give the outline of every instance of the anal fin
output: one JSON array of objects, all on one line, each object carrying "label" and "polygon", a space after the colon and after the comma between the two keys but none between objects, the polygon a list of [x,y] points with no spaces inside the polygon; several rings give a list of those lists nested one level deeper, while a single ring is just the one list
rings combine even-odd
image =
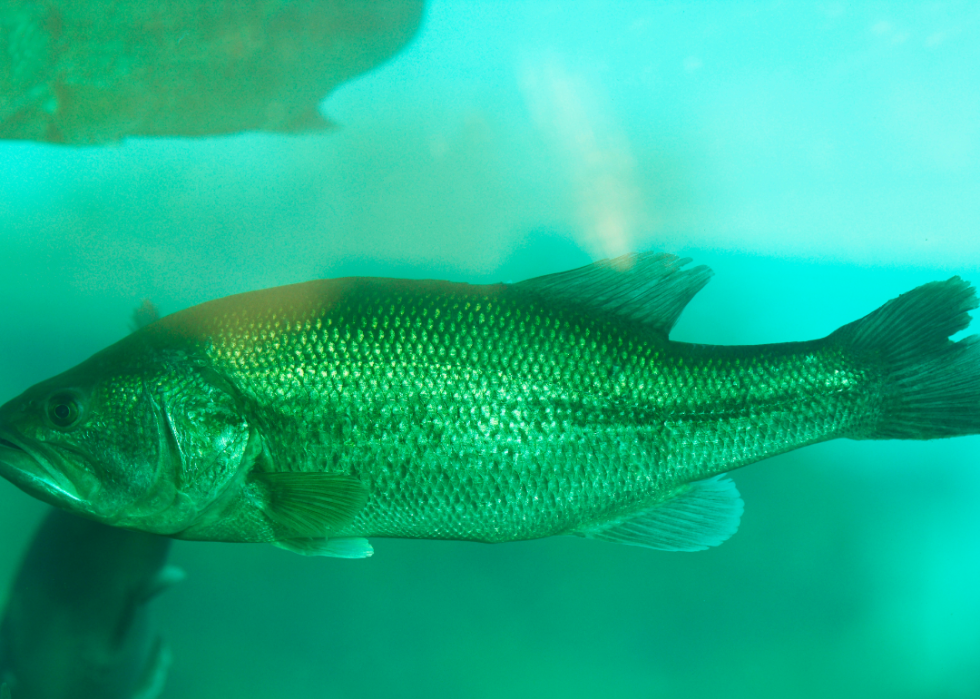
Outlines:
[{"label": "anal fin", "polygon": [[744,508],[742,499],[733,481],[724,474],[685,485],[668,498],[637,514],[584,528],[573,533],[579,536],[668,551],[700,551],[723,543],[737,531]]}]

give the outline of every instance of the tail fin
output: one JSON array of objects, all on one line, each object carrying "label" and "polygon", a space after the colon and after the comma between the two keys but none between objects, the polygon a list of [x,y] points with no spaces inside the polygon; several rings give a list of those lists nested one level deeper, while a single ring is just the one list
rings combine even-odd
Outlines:
[{"label": "tail fin", "polygon": [[885,365],[884,400],[878,422],[870,432],[854,437],[880,439],[927,439],[980,433],[980,336],[974,335],[954,343],[950,337],[970,324],[969,311],[979,307],[973,286],[956,276],[944,282],[934,282],[923,285],[890,301],[867,316],[836,331],[831,337],[846,343],[857,352]]}]

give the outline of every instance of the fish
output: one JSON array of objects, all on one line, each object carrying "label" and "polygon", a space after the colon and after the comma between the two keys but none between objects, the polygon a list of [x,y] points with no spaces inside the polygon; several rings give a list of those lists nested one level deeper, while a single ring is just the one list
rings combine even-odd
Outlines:
[{"label": "fish", "polygon": [[420,27],[424,0],[116,0],[109,5],[78,0],[0,0],[0,138],[70,145],[112,144],[129,137],[199,137],[254,131],[281,133],[314,133],[334,127],[319,111],[319,103],[341,84],[385,62],[409,43]]},{"label": "fish", "polygon": [[158,593],[184,578],[182,571],[165,563],[173,539],[106,525],[52,508],[37,530],[14,581],[0,628],[0,678],[15,699],[155,699],[161,693],[170,663],[171,653],[150,619],[148,604]]},{"label": "fish", "polygon": [[976,335],[953,341],[978,304],[974,288],[959,277],[920,286],[819,340],[764,345],[722,346],[677,342],[668,337],[682,311],[713,274],[708,267],[665,253],[646,251],[516,283],[477,285],[445,281],[354,277],[313,281],[224,297],[162,318],[0,406],[0,474],[34,497],[106,524],[191,540],[268,543],[299,554],[362,558],[373,554],[372,537],[391,537],[503,542],[569,535],[672,551],[698,551],[720,544],[736,532],[745,506],[728,471],[804,446],[832,439],[931,439],[980,433],[980,344]]},{"label": "fish", "polygon": [[[9,682],[17,687],[17,699],[154,699],[162,692],[172,655],[149,618],[148,602],[158,593],[185,578],[182,570],[166,563],[172,539],[114,527],[52,509],[38,528],[18,572],[0,624],[0,699],[11,699]],[[143,328],[159,318],[158,309],[148,298],[132,314],[131,329]]]}]

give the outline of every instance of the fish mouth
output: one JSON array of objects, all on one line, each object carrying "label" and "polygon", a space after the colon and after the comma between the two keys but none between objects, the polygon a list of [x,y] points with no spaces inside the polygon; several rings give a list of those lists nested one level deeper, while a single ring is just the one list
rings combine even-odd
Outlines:
[{"label": "fish mouth", "polygon": [[45,457],[41,449],[32,448],[25,444],[14,436],[7,434],[0,434],[0,474],[22,490],[35,497],[55,506],[72,510],[80,509],[84,504],[78,493],[77,489],[70,479],[53,467],[50,459]]}]

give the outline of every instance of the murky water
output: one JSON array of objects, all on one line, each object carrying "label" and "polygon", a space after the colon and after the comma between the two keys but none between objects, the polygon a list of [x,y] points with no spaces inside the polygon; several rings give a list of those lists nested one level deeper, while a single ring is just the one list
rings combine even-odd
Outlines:
[{"label": "murky water", "polygon": [[[124,336],[132,309],[149,297],[166,313],[231,293],[330,276],[373,275],[512,282],[631,250],[663,249],[709,264],[717,274],[682,316],[673,338],[727,345],[819,338],[917,284],[958,274],[980,284],[980,10],[970,3],[733,3],[432,1],[415,41],[384,66],[336,90],[321,107],[339,129],[311,135],[244,135],[197,139],[129,140],[107,147],[78,148],[13,141],[0,142],[0,402]],[[307,559],[267,546],[175,542],[171,558],[189,577],[155,602],[157,618],[175,656],[163,697],[721,697],[980,697],[980,515],[980,437],[920,443],[838,441],[804,449],[734,473],[747,508],[738,535],[717,549],[695,554],[671,554],[569,538],[494,545],[378,539],[370,560]],[[10,581],[45,506],[0,481],[0,581]]]}]

